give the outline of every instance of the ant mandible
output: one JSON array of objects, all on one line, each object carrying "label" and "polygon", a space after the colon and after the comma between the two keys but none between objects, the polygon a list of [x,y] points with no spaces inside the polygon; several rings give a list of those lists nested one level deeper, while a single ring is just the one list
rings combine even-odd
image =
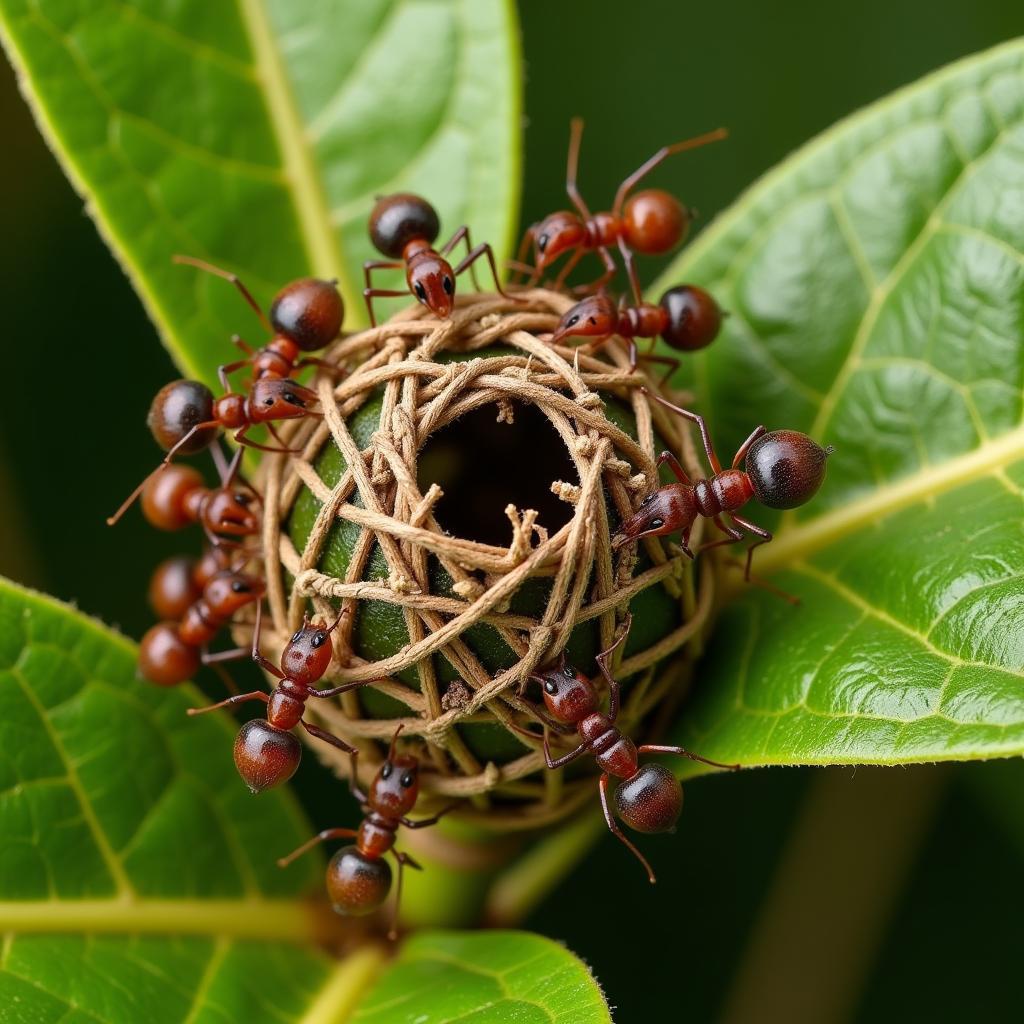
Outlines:
[{"label": "ant mandible", "polygon": [[240,648],[210,654],[207,648],[221,628],[228,623],[239,610],[248,604],[261,601],[266,588],[262,580],[234,569],[222,569],[214,574],[204,587],[200,598],[185,609],[179,621],[165,620],[151,627],[143,637],[139,649],[139,674],[148,681],[160,686],[174,686],[192,677],[201,665],[213,665],[248,654],[248,649]]},{"label": "ant mandible", "polygon": [[[742,540],[745,532],[759,538],[748,546],[744,579],[750,581],[754,548],[772,540],[772,533],[735,513],[753,498],[766,507],[782,510],[802,506],[816,494],[825,476],[827,458],[834,450],[832,446],[823,449],[807,435],[789,430],[767,432],[765,426],[758,426],[737,450],[730,468],[724,471],[715,452],[704,417],[673,404],[644,388],[644,392],[666,408],[697,424],[713,475],[710,479],[691,481],[674,455],[666,450],[657,458],[657,465],[667,464],[678,482],[660,487],[644,498],[638,510],[624,522],[612,543],[613,549],[646,536],[655,536],[681,531],[681,548],[690,559],[695,556],[688,546],[690,531],[698,515],[711,519],[727,537],[702,544],[699,551]],[[733,527],[722,521],[723,514],[731,520]],[[789,595],[780,595],[795,603]]]},{"label": "ant mandible", "polygon": [[[567,337],[595,337],[599,347],[615,334],[627,342],[631,372],[636,368],[638,357],[636,338],[653,338],[659,334],[667,345],[677,351],[695,351],[710,345],[719,332],[723,314],[713,297],[703,289],[692,285],[680,285],[665,292],[657,305],[639,301],[633,306],[617,305],[604,293],[583,299],[564,314],[550,340],[553,345]],[[669,366],[668,375],[679,366],[679,359],[647,355],[647,361],[664,363]]]},{"label": "ant mandible", "polygon": [[553,769],[566,765],[585,753],[593,755],[602,772],[599,781],[600,800],[608,829],[631,850],[643,865],[652,884],[657,881],[648,861],[617,824],[608,801],[608,787],[611,776],[619,780],[613,794],[616,814],[634,831],[650,834],[671,831],[682,812],[683,794],[679,779],[658,763],[638,764],[638,755],[648,753],[674,754],[720,768],[738,771],[740,765],[718,763],[677,746],[646,744],[637,746],[615,726],[620,706],[620,685],[609,670],[608,662],[628,634],[632,619],[628,615],[622,633],[612,646],[598,655],[595,660],[609,688],[609,702],[607,714],[599,710],[600,701],[594,684],[565,661],[564,652],[557,666],[529,676],[540,684],[544,702],[550,715],[561,724],[574,728],[581,741],[576,748],[556,758],[551,757],[547,728],[542,736],[546,767]]},{"label": "ant mandible", "polygon": [[[274,428],[274,422],[322,414],[308,407],[319,401],[316,393],[291,379],[266,377],[253,381],[248,396],[230,391],[215,400],[211,390],[199,381],[181,379],[165,385],[154,398],[146,421],[154,438],[167,454],[155,470],[142,481],[107,521],[108,525],[114,525],[132,505],[153,478],[168,466],[177,454],[193,454],[210,446],[221,429],[235,431],[233,439],[241,445],[273,453],[289,453],[294,450],[285,446]],[[246,436],[249,430],[264,423],[281,446],[273,447],[252,441]]]},{"label": "ant mandible", "polygon": [[297,770],[301,757],[301,746],[291,730],[299,724],[310,734],[348,753],[352,761],[352,777],[355,778],[357,750],[329,732],[305,721],[303,717],[308,698],[328,698],[365,684],[361,681],[327,689],[317,689],[313,686],[329,668],[333,654],[332,634],[345,614],[344,609],[329,627],[305,618],[302,627],[294,633],[281,655],[281,668],[274,665],[259,652],[262,607],[258,604],[251,654],[254,661],[280,681],[271,692],[255,691],[235,695],[210,706],[187,710],[190,716],[254,700],[267,703],[266,720],[254,719],[243,724],[234,744],[234,760],[239,773],[252,792],[256,793],[288,781]]},{"label": "ant mandible", "polygon": [[345,916],[361,916],[374,912],[382,906],[390,891],[392,878],[390,866],[383,858],[389,851],[398,863],[398,880],[389,938],[395,940],[402,887],[402,876],[405,865],[420,871],[421,867],[410,855],[394,848],[398,826],[414,829],[432,826],[457,805],[450,805],[428,819],[412,820],[407,817],[416,804],[419,790],[419,760],[414,756],[396,753],[396,741],[403,726],[399,725],[392,738],[388,756],[374,776],[368,795],[359,789],[354,770],[349,785],[366,816],[357,830],[346,828],[325,829],[276,863],[282,868],[321,842],[344,838],[355,838],[357,843],[342,848],[331,857],[326,872],[326,886],[334,911]]},{"label": "ant mandible", "polygon": [[339,335],[344,315],[344,304],[335,280],[302,278],[285,285],[272,300],[268,318],[247,288],[237,275],[207,262],[190,256],[174,255],[173,262],[195,267],[231,282],[273,337],[263,348],[254,349],[236,334],[232,336],[232,342],[245,353],[247,358],[218,367],[218,376],[225,392],[231,392],[228,376],[245,366],[251,366],[253,380],[268,378],[287,378],[307,366],[319,366],[335,373],[340,369],[316,357],[299,358],[302,353],[314,352],[325,347]]},{"label": "ant mandible", "polygon": [[665,253],[676,247],[688,233],[693,214],[668,192],[651,188],[628,196],[632,189],[648,174],[670,156],[725,138],[728,132],[722,128],[662,148],[623,181],[617,190],[611,211],[592,214],[576,184],[583,120],[574,117],[571,127],[567,166],[566,191],[577,212],[557,211],[527,229],[520,246],[518,266],[522,266],[531,241],[534,247],[534,266],[530,284],[535,283],[543,271],[565,252],[573,251],[554,283],[558,290],[585,253],[594,252],[601,258],[606,270],[599,279],[577,290],[581,292],[597,290],[613,277],[617,269],[608,248],[615,243],[621,252],[634,294],[638,301],[641,293],[633,256],[634,251],[652,255]]},{"label": "ant mandible", "polygon": [[227,567],[220,547],[209,546],[199,560],[183,555],[173,556],[160,563],[152,574],[147,593],[147,600],[159,620],[181,620],[188,608],[202,597],[204,589],[215,573]]},{"label": "ant mandible", "polygon": [[[378,198],[369,218],[369,234],[375,247],[388,260],[371,260],[364,263],[365,288],[363,292],[372,326],[376,326],[373,297],[396,297],[411,293],[442,321],[448,319],[453,308],[457,277],[469,267],[476,289],[478,285],[472,265],[483,255],[488,259],[497,292],[506,298],[515,299],[504,291],[500,283],[493,252],[488,242],[472,247],[468,226],[460,226],[440,250],[434,250],[433,245],[440,231],[440,222],[436,211],[426,199],[410,193],[400,193]],[[379,269],[395,269],[405,267],[407,290],[376,289],[371,286],[371,273]],[[445,258],[462,239],[468,252],[454,270]]]}]

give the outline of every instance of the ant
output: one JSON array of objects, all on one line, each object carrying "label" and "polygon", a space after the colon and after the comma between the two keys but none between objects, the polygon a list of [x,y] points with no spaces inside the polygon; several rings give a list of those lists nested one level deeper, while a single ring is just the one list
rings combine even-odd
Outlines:
[{"label": "ant", "polygon": [[249,650],[241,648],[209,654],[207,648],[218,632],[245,605],[262,600],[265,589],[263,580],[233,569],[221,569],[213,575],[203,588],[200,598],[185,609],[179,621],[163,621],[151,627],[143,637],[139,651],[139,675],[158,686],[174,686],[192,677],[201,665],[212,665],[243,656]]},{"label": "ant", "polygon": [[327,689],[316,689],[312,685],[322,677],[330,665],[333,654],[332,634],[345,614],[344,609],[329,627],[311,621],[305,615],[302,627],[294,633],[281,655],[281,668],[274,665],[259,652],[262,606],[258,604],[251,656],[262,668],[280,680],[271,693],[256,691],[236,695],[204,708],[189,708],[188,714],[193,715],[258,699],[267,705],[266,720],[254,719],[243,724],[234,744],[234,760],[239,773],[252,792],[256,793],[288,781],[297,770],[301,757],[301,746],[291,730],[299,724],[310,734],[348,753],[352,761],[352,777],[355,778],[357,750],[334,735],[302,719],[308,698],[328,698],[365,684],[361,681]]},{"label": "ant", "polygon": [[[114,525],[134,502],[153,478],[166,469],[176,455],[196,453],[210,446],[221,429],[235,431],[233,439],[241,445],[268,452],[289,453],[295,450],[284,446],[274,427],[274,421],[292,419],[321,414],[308,408],[319,400],[316,393],[291,379],[266,377],[253,381],[248,396],[235,392],[228,392],[215,400],[211,390],[199,381],[181,379],[165,385],[154,398],[146,421],[154,438],[167,454],[155,470],[142,481],[107,521],[108,525]],[[281,446],[276,448],[249,440],[247,434],[253,427],[264,423]]]},{"label": "ant", "polygon": [[174,532],[194,523],[199,523],[213,547],[237,546],[236,542],[227,540],[221,534],[233,537],[253,536],[259,531],[259,518],[251,508],[253,501],[259,501],[259,494],[246,487],[235,487],[233,482],[237,476],[243,450],[239,447],[228,466],[224,466],[218,445],[214,443],[213,451],[221,474],[221,486],[213,489],[207,487],[203,477],[196,468],[172,463],[147,478],[142,489],[141,502],[144,518],[158,529]]},{"label": "ant", "polygon": [[688,233],[693,213],[668,192],[651,188],[628,196],[634,187],[669,156],[725,138],[728,132],[721,128],[660,149],[620,184],[610,212],[591,213],[576,185],[583,120],[575,117],[571,122],[567,169],[566,191],[577,212],[557,211],[527,229],[520,246],[517,268],[522,268],[530,243],[534,245],[534,263],[530,284],[564,252],[573,251],[556,279],[554,287],[558,290],[587,251],[599,255],[605,267],[604,274],[589,285],[577,289],[578,294],[597,290],[613,277],[617,269],[608,248],[616,243],[622,255],[634,294],[639,300],[640,288],[633,257],[634,251],[652,255],[665,253],[676,247]]},{"label": "ant", "polygon": [[373,778],[368,795],[359,789],[354,771],[349,786],[366,816],[357,830],[346,828],[325,829],[276,863],[282,868],[319,843],[342,838],[355,838],[357,843],[342,848],[333,855],[326,870],[326,886],[334,911],[345,916],[364,916],[382,907],[390,891],[392,878],[391,869],[383,857],[390,851],[398,865],[398,880],[389,938],[393,941],[396,937],[404,866],[421,871],[421,866],[409,855],[393,848],[399,825],[412,829],[424,828],[435,824],[458,805],[450,805],[428,819],[412,820],[405,816],[416,806],[419,787],[419,760],[414,756],[396,753],[396,742],[402,728],[400,724],[393,735],[387,757]]},{"label": "ant", "polygon": [[[506,298],[512,299],[501,286],[491,245],[485,241],[473,248],[467,225],[460,226],[439,251],[432,247],[441,229],[437,212],[427,200],[411,193],[399,193],[378,198],[369,218],[369,234],[374,247],[388,260],[371,260],[364,263],[365,288],[363,292],[372,326],[377,324],[372,301],[374,297],[396,297],[410,293],[441,320],[449,319],[453,306],[457,277],[469,267],[474,287],[479,288],[473,265],[482,255],[488,260],[497,292]],[[376,289],[371,286],[371,272],[380,269],[395,269],[405,267],[407,290]],[[463,239],[468,253],[453,270],[445,258]]]},{"label": "ant", "polygon": [[[596,337],[598,348],[614,334],[625,340],[628,347],[631,373],[637,367],[638,355],[635,338],[652,338],[659,334],[667,345],[676,351],[696,351],[709,345],[719,333],[723,313],[707,291],[692,285],[680,285],[665,292],[657,306],[638,300],[635,306],[617,305],[604,293],[583,299],[564,314],[550,340],[553,345],[567,337]],[[679,359],[647,355],[646,360],[669,364],[668,376],[679,366]]]},{"label": "ant", "polygon": [[[699,551],[744,539],[744,531],[759,538],[748,546],[744,579],[751,582],[751,563],[755,548],[772,540],[773,534],[735,513],[753,498],[770,509],[791,509],[807,503],[817,492],[825,476],[827,458],[835,449],[831,446],[824,449],[805,434],[788,430],[767,432],[765,426],[758,426],[737,450],[730,468],[724,471],[713,447],[704,417],[673,404],[644,388],[645,393],[668,409],[697,424],[713,477],[692,482],[674,455],[666,450],[657,459],[658,467],[667,463],[678,482],[660,487],[643,499],[638,510],[623,523],[612,543],[614,549],[645,536],[656,536],[681,531],[681,548],[691,560],[695,555],[688,547],[689,534],[698,515],[711,519],[727,537],[703,544]],[[734,525],[729,527],[721,518],[724,513]],[[793,603],[796,599],[782,595]]]},{"label": "ant", "polygon": [[[620,687],[607,664],[629,633],[633,617],[627,616],[623,632],[611,647],[599,654],[595,660],[609,688],[608,713],[599,711],[599,698],[594,683],[566,662],[564,652],[555,666],[529,676],[539,683],[547,710],[558,722],[575,730],[582,741],[576,748],[556,758],[551,757],[547,727],[542,735],[546,767],[553,769],[566,765],[585,753],[592,754],[601,770],[599,790],[603,814],[609,830],[630,849],[642,864],[652,885],[657,879],[648,861],[617,824],[608,801],[608,787],[611,776],[619,780],[613,794],[616,814],[634,831],[650,834],[672,831],[681,812],[684,795],[679,779],[658,763],[638,764],[638,755],[648,753],[675,754],[719,768],[739,771],[739,764],[723,764],[700,756],[678,746],[645,744],[638,747],[615,726],[620,704]],[[537,738],[531,731],[520,729],[525,734]]]},{"label": "ant", "polygon": [[218,376],[225,392],[230,392],[229,375],[246,366],[251,366],[253,381],[268,378],[288,378],[306,366],[319,366],[335,374],[338,368],[316,357],[299,358],[302,353],[314,352],[325,347],[339,335],[344,315],[344,304],[335,280],[302,278],[285,285],[272,300],[268,318],[247,288],[237,275],[202,260],[190,256],[176,255],[172,257],[174,263],[192,266],[226,280],[233,284],[273,337],[263,348],[254,349],[237,335],[232,336],[232,342],[246,354],[247,358],[218,367]]},{"label": "ant", "polygon": [[161,562],[153,572],[147,593],[147,601],[160,620],[181,620],[188,608],[203,596],[203,590],[214,574],[226,567],[219,547],[210,546],[199,560],[183,555],[173,556]]}]

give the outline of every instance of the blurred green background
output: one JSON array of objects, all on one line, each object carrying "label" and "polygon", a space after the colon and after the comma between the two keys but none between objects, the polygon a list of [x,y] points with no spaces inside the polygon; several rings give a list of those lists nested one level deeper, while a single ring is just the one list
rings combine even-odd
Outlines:
[{"label": "blurred green background", "polygon": [[[565,941],[591,964],[622,1020],[812,1021],[1005,1020],[1024,1015],[1014,981],[1020,958],[1024,829],[1020,764],[1001,763],[937,769],[774,771],[696,782],[678,836],[645,842],[661,880],[653,892],[627,852],[606,839],[527,924]],[[608,203],[618,182],[660,145],[723,124],[731,130],[729,141],[670,162],[652,178],[700,210],[704,225],[755,179],[802,142],[859,107],[948,62],[1024,32],[1024,8],[1018,0],[912,0],[835,5],[796,0],[785,5],[535,0],[521,4],[526,67],[524,225],[565,204],[564,167],[568,120],[575,113],[586,117],[580,187],[594,207]],[[71,600],[138,637],[151,620],[142,596],[151,566],[182,543],[147,528],[136,514],[109,531],[102,521],[156,459],[143,419],[151,394],[175,374],[136,298],[38,135],[6,66],[0,79],[0,105],[7,157],[0,166],[5,198],[0,214],[4,250],[3,397],[0,409],[0,573]],[[325,778],[309,772],[302,793],[318,826],[337,823],[339,806]],[[649,259],[641,271],[651,281],[660,265]]]}]

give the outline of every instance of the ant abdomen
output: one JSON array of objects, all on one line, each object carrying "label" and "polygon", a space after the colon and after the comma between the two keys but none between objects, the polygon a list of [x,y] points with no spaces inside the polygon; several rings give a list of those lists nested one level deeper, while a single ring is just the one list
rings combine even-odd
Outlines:
[{"label": "ant abdomen", "polygon": [[146,483],[141,496],[142,511],[147,522],[161,530],[173,532],[181,529],[196,521],[188,500],[188,496],[204,492],[205,484],[202,474],[193,467],[172,463],[152,475]]},{"label": "ant abdomen", "polygon": [[237,770],[251,792],[255,794],[288,781],[298,768],[301,758],[301,744],[291,732],[276,728],[263,719],[253,719],[243,725],[235,741],[233,753]]},{"label": "ant abdomen", "polygon": [[776,509],[791,509],[804,504],[817,492],[825,476],[827,458],[833,449],[823,448],[803,433],[787,430],[766,433],[754,443],[746,455],[744,466],[758,501],[765,506]]},{"label": "ant abdomen", "polygon": [[408,192],[379,197],[369,217],[369,233],[374,246],[384,255],[394,259],[402,258],[407,243],[414,240],[423,240],[432,244],[438,236],[440,229],[438,214],[432,205],[420,196]]},{"label": "ant abdomen", "polygon": [[667,323],[660,332],[664,342],[675,350],[692,351],[701,349],[712,343],[720,329],[723,314],[714,299],[706,290],[693,285],[682,285],[670,289],[663,294],[659,303],[667,317]]},{"label": "ant abdomen", "polygon": [[669,252],[682,242],[688,233],[691,221],[691,214],[674,196],[662,190],[651,189],[634,193],[626,202],[623,213],[621,232],[624,239],[631,248],[646,254],[655,255]]},{"label": "ant abdomen", "polygon": [[389,864],[382,858],[371,858],[362,853],[354,844],[338,850],[331,858],[326,871],[326,888],[334,911],[345,916],[362,916],[372,913],[383,905],[390,891],[392,880],[392,872]]},{"label": "ant abdomen", "polygon": [[270,308],[269,317],[273,329],[293,342],[302,351],[311,352],[325,347],[339,335],[344,316],[344,304],[335,282],[312,278],[303,278],[292,282],[279,291]]},{"label": "ant abdomen", "polygon": [[633,775],[619,784],[614,793],[614,799],[618,816],[633,830],[649,834],[666,832],[673,829],[681,813],[683,802],[682,786],[677,778],[665,767],[656,763],[646,763]]},{"label": "ant abdomen", "polygon": [[153,574],[147,594],[148,602],[158,618],[162,620],[179,620],[185,613],[189,607],[201,598],[203,589],[196,561],[188,556],[174,556],[159,564]]},{"label": "ant abdomen", "polygon": [[[155,440],[167,452],[181,441],[195,425],[213,420],[214,398],[211,390],[199,381],[180,379],[163,386],[153,400],[147,418],[147,424]],[[217,426],[212,426],[197,433],[177,450],[184,454],[191,454],[207,448],[217,433]]]},{"label": "ant abdomen", "polygon": [[198,648],[185,642],[180,635],[177,623],[167,621],[156,624],[147,631],[140,642],[138,664],[139,676],[156,685],[168,687],[177,685],[193,676],[200,666],[200,653]]}]

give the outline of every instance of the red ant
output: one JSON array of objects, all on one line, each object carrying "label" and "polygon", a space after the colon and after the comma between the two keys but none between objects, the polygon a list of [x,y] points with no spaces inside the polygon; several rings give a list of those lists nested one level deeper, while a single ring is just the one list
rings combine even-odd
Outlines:
[{"label": "red ant", "polygon": [[[705,452],[714,475],[710,479],[691,481],[672,452],[665,451],[657,458],[657,465],[667,464],[679,482],[660,487],[644,498],[638,510],[623,523],[613,542],[614,549],[645,536],[656,536],[681,531],[681,548],[690,559],[695,556],[688,546],[690,531],[698,515],[711,519],[727,537],[702,544],[700,551],[742,540],[745,531],[758,537],[748,548],[744,578],[749,582],[754,549],[772,539],[773,534],[735,513],[753,498],[766,507],[783,510],[797,507],[812,499],[824,479],[827,458],[835,449],[821,447],[805,434],[787,430],[767,432],[765,426],[758,426],[737,450],[730,468],[724,471],[716,454],[704,418],[644,389],[645,393],[665,407],[698,425]],[[720,516],[726,515],[735,526],[728,526]]]},{"label": "red ant", "polygon": [[161,562],[153,572],[147,593],[148,603],[160,620],[181,620],[188,608],[203,596],[203,590],[214,574],[226,567],[220,548],[210,546],[200,560],[187,556],[173,556]]},{"label": "red ant", "polygon": [[148,477],[143,486],[141,501],[144,518],[158,529],[174,532],[194,523],[199,523],[212,546],[235,546],[235,542],[226,540],[223,535],[234,537],[254,536],[258,531],[261,522],[250,506],[260,497],[249,488],[233,486],[239,468],[242,449],[238,449],[229,465],[224,466],[216,442],[212,450],[221,470],[221,486],[213,489],[207,487],[203,477],[195,468],[173,463]]},{"label": "red ant", "polygon": [[[666,344],[677,351],[694,351],[706,347],[714,340],[720,329],[722,313],[711,294],[696,286],[682,285],[666,290],[658,305],[639,301],[631,307],[615,303],[604,293],[583,299],[564,314],[550,340],[553,345],[567,337],[597,337],[599,347],[614,334],[627,342],[631,371],[636,368],[638,357],[636,338],[652,338],[659,334]],[[670,365],[669,373],[680,365],[675,358],[647,355],[646,360]]]},{"label": "red ant", "polygon": [[740,766],[716,762],[677,746],[645,744],[638,747],[615,726],[620,706],[620,685],[608,669],[609,660],[628,635],[632,618],[628,615],[623,633],[611,647],[597,656],[595,660],[609,688],[609,704],[607,714],[599,710],[599,698],[594,684],[566,662],[563,652],[557,666],[531,675],[540,685],[547,710],[555,720],[574,729],[582,742],[571,751],[556,758],[551,757],[547,728],[542,736],[546,767],[553,769],[566,765],[585,753],[592,754],[602,771],[599,782],[601,804],[608,829],[631,850],[643,865],[652,884],[657,880],[645,857],[617,825],[608,800],[609,777],[620,780],[613,794],[616,813],[633,830],[648,834],[672,831],[682,810],[683,794],[679,779],[657,762],[638,765],[638,754],[661,753],[680,755],[718,768],[738,770]]},{"label": "red ant", "polygon": [[368,795],[359,789],[354,771],[349,785],[366,816],[357,830],[346,828],[325,829],[276,863],[282,868],[319,843],[342,838],[355,838],[357,843],[342,848],[333,855],[326,870],[326,886],[334,911],[345,916],[364,916],[382,907],[390,891],[392,878],[390,866],[383,858],[390,851],[399,866],[395,905],[388,937],[395,940],[402,887],[402,875],[405,865],[420,871],[421,867],[410,855],[393,848],[399,825],[412,829],[424,828],[435,824],[457,805],[448,806],[428,819],[412,820],[406,816],[416,805],[419,788],[419,761],[415,756],[396,754],[396,742],[401,729],[401,724],[394,733],[387,758],[374,776]]},{"label": "red ant", "polygon": [[163,621],[151,627],[143,637],[139,651],[139,673],[144,679],[161,686],[174,686],[192,677],[201,665],[213,665],[249,653],[243,648],[209,654],[207,646],[240,609],[249,603],[261,601],[266,587],[262,580],[233,569],[222,569],[214,574],[204,587],[200,598],[185,609],[180,621]]},{"label": "red ant", "polygon": [[268,318],[247,288],[237,275],[194,257],[175,255],[172,262],[193,266],[224,279],[234,285],[265,327],[273,336],[266,346],[255,350],[236,334],[232,338],[233,343],[247,354],[247,358],[218,367],[218,375],[224,390],[230,392],[229,375],[245,366],[251,366],[253,379],[286,378],[307,366],[315,365],[337,373],[338,368],[316,357],[299,358],[300,354],[324,348],[339,335],[344,315],[344,305],[335,280],[328,281],[315,278],[302,278],[285,285],[272,300]]},{"label": "red ant", "polygon": [[[460,226],[439,251],[432,248],[441,228],[437,212],[429,202],[414,194],[400,193],[378,198],[369,218],[369,233],[375,248],[390,259],[365,261],[364,266],[365,287],[363,292],[372,326],[377,324],[372,303],[373,297],[396,297],[411,293],[442,321],[448,319],[453,308],[457,277],[485,254],[489,263],[497,292],[510,299],[500,284],[492,247],[486,242],[473,247],[467,225]],[[371,285],[371,273],[378,269],[395,269],[405,267],[407,290],[374,289]],[[445,258],[461,240],[465,240],[467,254],[453,270]],[[470,269],[474,285],[478,288],[474,269]]]},{"label": "red ant", "polygon": [[543,271],[565,252],[573,250],[573,254],[563,267],[555,282],[555,289],[559,288],[586,252],[596,252],[604,264],[606,272],[598,279],[577,292],[594,291],[608,282],[617,270],[608,248],[615,243],[620,250],[635,296],[639,299],[640,289],[633,258],[634,251],[652,255],[665,253],[676,247],[688,233],[693,214],[673,196],[662,190],[650,189],[627,196],[643,178],[670,156],[726,137],[726,129],[720,129],[662,148],[623,181],[617,190],[611,212],[591,213],[577,187],[577,173],[583,126],[582,118],[574,118],[571,123],[566,186],[567,193],[577,212],[557,211],[527,229],[520,246],[517,268],[521,267],[531,241],[534,247],[534,266],[530,283],[535,283]]},{"label": "red ant", "polygon": [[258,699],[267,704],[266,720],[253,719],[243,725],[235,741],[234,758],[237,769],[252,792],[256,793],[288,781],[297,770],[301,757],[301,746],[291,730],[299,723],[310,734],[348,753],[352,759],[352,777],[355,777],[357,750],[337,737],[302,718],[308,698],[328,698],[365,684],[358,682],[320,690],[312,686],[329,668],[333,654],[331,635],[341,621],[344,609],[329,627],[304,619],[302,627],[296,631],[282,653],[280,669],[259,653],[259,640],[262,608],[258,605],[251,652],[253,660],[280,681],[269,695],[262,690],[238,694],[210,706],[189,709],[188,714],[193,715]]},{"label": "red ant", "polygon": [[[285,446],[274,428],[274,422],[321,414],[307,407],[319,401],[316,393],[291,379],[266,377],[253,382],[248,396],[231,391],[215,400],[211,391],[199,381],[178,380],[164,386],[155,396],[146,421],[155,440],[167,453],[158,467],[142,481],[107,521],[108,525],[116,524],[153,478],[167,467],[177,454],[192,454],[210,446],[221,429],[235,431],[234,440],[242,445],[268,452],[288,453],[294,450]],[[247,432],[258,424],[265,424],[281,446],[275,448],[248,439]]]}]

